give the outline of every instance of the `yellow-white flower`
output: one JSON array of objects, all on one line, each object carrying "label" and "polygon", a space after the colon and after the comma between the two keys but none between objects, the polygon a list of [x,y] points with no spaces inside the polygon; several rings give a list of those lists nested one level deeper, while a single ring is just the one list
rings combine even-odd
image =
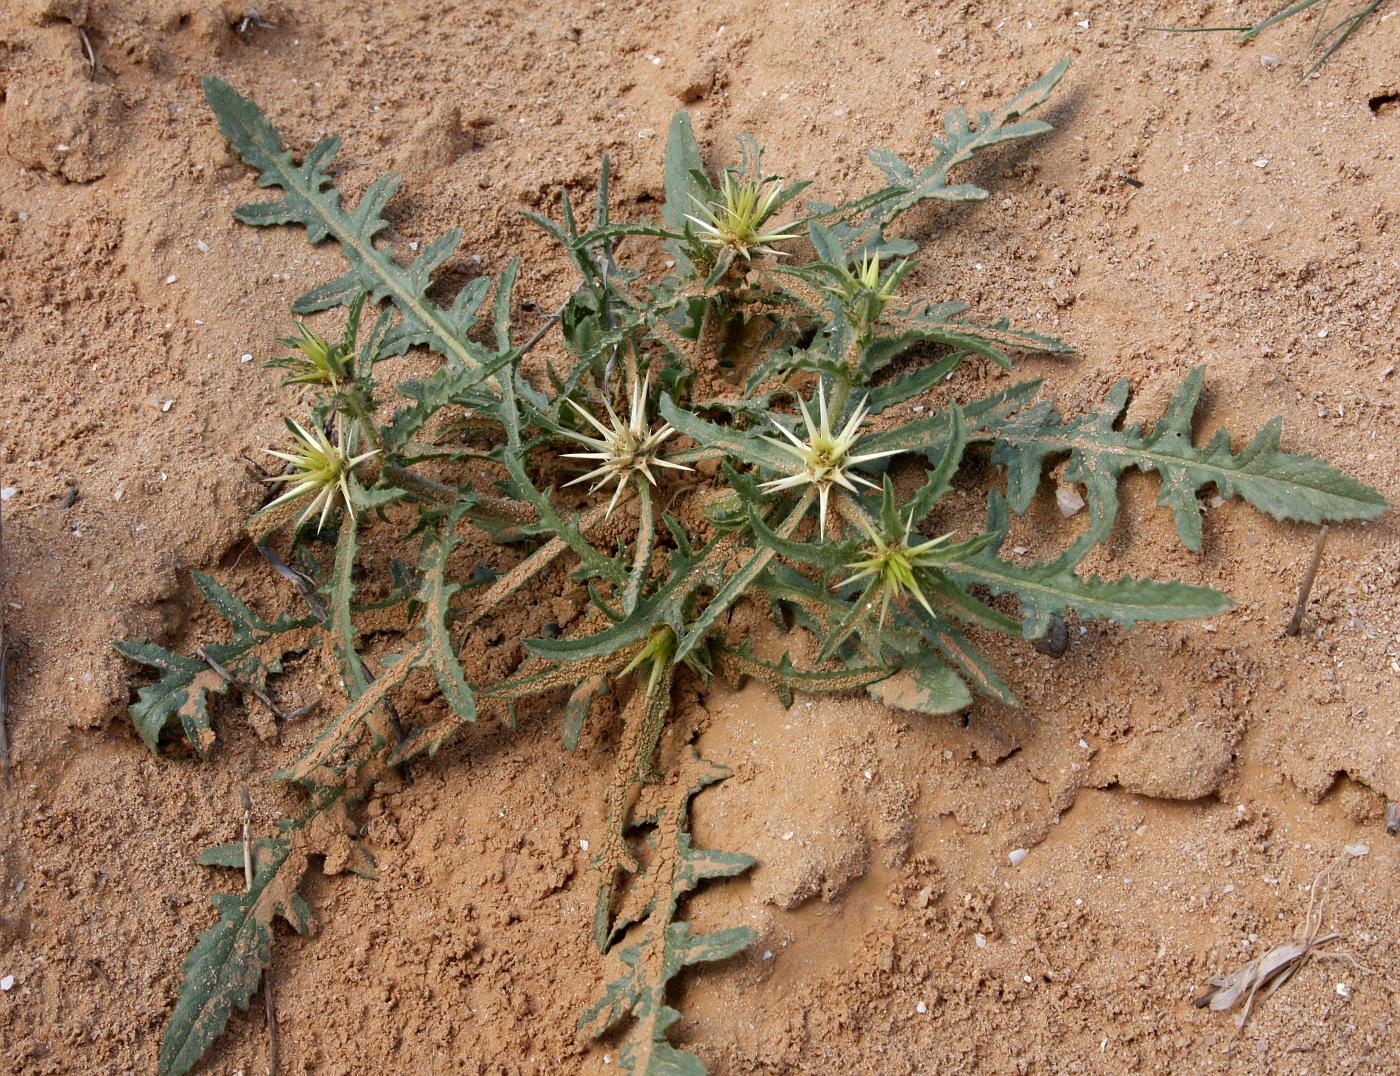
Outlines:
[{"label": "yellow-white flower", "polygon": [[597,430],[600,436],[564,431],[565,435],[589,447],[593,451],[563,454],[565,458],[586,460],[599,465],[565,486],[595,480],[590,493],[615,481],[616,486],[605,516],[611,514],[629,477],[637,473],[653,486],[657,482],[651,470],[652,465],[679,470],[693,470],[687,466],[662,459],[659,454],[660,446],[677,431],[667,423],[654,430],[649,430],[645,414],[649,374],[639,382],[634,380],[628,420],[624,423],[605,399],[604,403],[611,425],[610,429],[572,400],[567,401],[576,412]]},{"label": "yellow-white flower", "polygon": [[780,226],[768,231],[761,230],[774,211],[774,205],[782,193],[781,185],[776,182],[762,183],[747,179],[741,180],[732,172],[726,172],[719,191],[719,200],[709,205],[693,199],[703,216],[685,215],[697,226],[699,242],[719,248],[729,247],[748,260],[751,250],[782,256],[768,244],[796,237],[796,233],[783,232]]},{"label": "yellow-white flower", "polygon": [[799,400],[807,436],[805,442],[775,419],[774,424],[788,441],[767,436],[763,438],[794,457],[801,468],[788,476],[763,483],[760,488],[771,493],[812,483],[819,490],[820,532],[824,539],[829,488],[834,484],[854,493],[860,492],[853,483],[858,482],[872,490],[880,487],[852,471],[853,465],[897,454],[898,449],[851,456],[850,450],[857,439],[858,429],[868,411],[867,400],[857,406],[838,434],[831,433],[826,397],[819,386],[817,393],[819,421],[814,422],[807,402]]},{"label": "yellow-white flower", "polygon": [[269,481],[290,483],[284,493],[268,505],[268,509],[296,500],[314,491],[314,496],[296,522],[298,528],[319,511],[318,531],[324,526],[337,491],[342,495],[347,511],[354,514],[349,478],[355,467],[377,454],[377,449],[354,456],[358,427],[352,423],[337,419],[337,441],[333,444],[318,425],[311,432],[292,419],[285,422],[294,439],[292,452],[264,450],[269,454],[292,465],[294,469],[288,474],[272,477]]}]

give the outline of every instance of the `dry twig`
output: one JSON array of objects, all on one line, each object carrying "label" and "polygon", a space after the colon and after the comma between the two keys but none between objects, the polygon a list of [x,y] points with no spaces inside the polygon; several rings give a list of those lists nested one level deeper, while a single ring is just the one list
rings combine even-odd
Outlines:
[{"label": "dry twig", "polygon": [[1311,558],[1300,585],[1299,593],[1292,618],[1283,633],[1287,636],[1295,636],[1299,634],[1310,594],[1322,556],[1329,527],[1324,524],[1319,530]]},{"label": "dry twig", "polygon": [[196,655],[208,665],[215,673],[229,684],[242,690],[252,693],[277,719],[285,721],[304,715],[311,708],[310,704],[289,713],[277,706],[265,692],[256,685],[238,677],[208,653],[204,647],[200,646],[195,649]]}]

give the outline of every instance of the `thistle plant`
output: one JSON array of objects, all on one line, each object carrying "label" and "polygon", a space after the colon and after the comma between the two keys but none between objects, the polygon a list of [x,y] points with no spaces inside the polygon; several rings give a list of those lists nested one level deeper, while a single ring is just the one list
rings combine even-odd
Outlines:
[{"label": "thistle plant", "polygon": [[[130,708],[138,732],[154,750],[179,750],[177,728],[202,757],[219,744],[209,700],[236,685],[261,690],[290,654],[317,653],[336,670],[345,695],[313,736],[289,726],[301,752],[274,775],[301,806],[252,851],[253,884],[215,897],[219,916],[194,948],[161,1048],[161,1072],[184,1073],[222,1030],[232,1006],[247,1007],[269,957],[275,915],[307,929],[312,913],[297,894],[309,857],[335,838],[355,849],[354,869],[371,875],[373,859],[356,841],[358,808],[390,769],[435,756],[485,714],[514,725],[516,708],[534,698],[562,705],[562,744],[573,752],[604,696],[615,696],[620,720],[589,865],[596,882],[592,936],[624,969],[579,1021],[588,1036],[628,1023],[621,1068],[648,1076],[704,1072],[698,1057],[669,1043],[668,982],[691,964],[724,959],[755,941],[744,927],[696,934],[682,915],[690,891],[753,865],[743,852],[695,848],[688,826],[690,800],[728,773],[676,736],[661,747],[678,686],[755,679],[790,706],[796,693],[861,693],[927,715],[1019,703],[1015,691],[977,646],[991,634],[1029,645],[1067,614],[1124,624],[1220,615],[1231,607],[1225,594],[1185,583],[1080,575],[1076,565],[1113,531],[1119,475],[1132,467],[1156,473],[1183,544],[1203,548],[1201,490],[1244,499],[1280,521],[1373,519],[1387,508],[1378,493],[1311,456],[1282,452],[1277,419],[1237,453],[1225,432],[1198,448],[1190,430],[1205,373],[1192,371],[1152,429],[1120,423],[1131,385],[1121,380],[1090,414],[1066,418],[1038,398],[1039,381],[1005,381],[991,394],[959,404],[949,379],[965,365],[1011,368],[1016,352],[1068,353],[1065,343],[905,291],[918,248],[893,230],[904,213],[923,204],[982,200],[987,192],[950,174],[980,151],[1050,129],[1025,115],[1047,99],[1067,66],[1063,62],[996,110],[949,114],[927,160],[915,164],[882,149],[870,154],[885,182],[850,203],[794,202],[807,185],[764,174],[757,144],[743,139],[740,165],[711,180],[684,111],[669,126],[662,221],[614,221],[605,158],[587,227],[564,190],[555,217],[526,215],[556,240],[581,279],[558,318],[561,348],[525,363],[540,335],[517,332],[514,261],[495,279],[478,276],[442,305],[428,293],[435,272],[452,258],[462,234],[450,231],[405,265],[374,243],[398,177],[381,177],[347,211],[328,171],[340,143],[325,138],[296,160],[258,107],[221,81],[206,79],[206,97],[231,148],[282,197],[235,211],[250,226],[303,225],[311,242],[335,242],[349,267],[293,303],[302,318],[347,306],[350,316],[339,352],[302,331],[293,375],[319,425],[299,430],[288,492],[249,521],[255,541],[279,544],[304,609],[264,619],[206,576],[195,582],[232,627],[229,641],[202,649],[225,669],[142,642],[119,643],[121,653],[158,671]],[[556,585],[560,566],[586,591],[556,637],[524,639],[524,659],[506,679],[475,680],[466,640],[484,618]],[[1062,481],[1083,484],[1090,517],[1082,535],[1044,561],[1000,557],[1012,514],[1028,510],[1049,459],[1064,460]],[[400,565],[364,600],[361,543],[398,550],[409,533],[421,540],[417,565]],[[428,378],[385,387],[378,364],[416,348],[443,359]],[[417,669],[435,680],[447,711],[394,711],[394,695]],[[771,613],[787,652],[775,662],[757,656],[741,606]],[[955,485],[985,497],[985,522],[972,528],[944,500]],[[646,242],[671,255],[665,273],[644,272]],[[200,857],[212,866],[242,864],[227,844]],[[971,459],[1005,471],[1005,483],[987,484]],[[489,552],[463,565],[465,537]],[[584,507],[566,486],[591,484]]]}]

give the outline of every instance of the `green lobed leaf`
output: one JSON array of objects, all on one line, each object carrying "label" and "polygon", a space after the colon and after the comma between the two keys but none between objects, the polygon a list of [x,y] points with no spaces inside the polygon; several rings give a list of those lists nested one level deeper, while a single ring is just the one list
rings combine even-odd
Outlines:
[{"label": "green lobed leaf", "polygon": [[947,576],[964,587],[975,584],[987,586],[994,595],[1013,593],[1022,603],[1024,638],[1038,638],[1048,629],[1050,617],[1071,609],[1086,617],[1112,620],[1129,628],[1136,622],[1199,618],[1219,615],[1234,606],[1227,596],[1210,588],[1179,583],[1136,579],[1126,576],[1116,580],[1076,576],[1073,568],[1087,550],[1081,543],[1054,561],[1017,563],[1000,559],[997,552],[1008,525],[1006,500],[993,491],[989,499],[988,528],[996,539],[987,547],[963,561],[943,568]]},{"label": "green lobed leaf", "polygon": [[661,417],[679,432],[707,448],[718,448],[729,456],[755,467],[786,473],[794,471],[797,466],[795,457],[753,434],[708,422],[680,407],[665,394],[658,399]]},{"label": "green lobed leaf", "polygon": [[[224,1028],[234,1007],[245,1012],[270,960],[273,916],[281,916],[302,935],[312,930],[310,910],[295,891],[306,871],[306,857],[292,854],[289,839],[257,841],[252,885],[242,894],[217,894],[212,898],[220,920],[204,933],[181,967],[184,975],[177,1003],[162,1037],[157,1070],[160,1076],[181,1076],[196,1064]],[[200,860],[215,865],[243,868],[241,843],[209,849]],[[237,862],[230,861],[236,848]]]},{"label": "green lobed leaf", "polygon": [[[340,143],[336,138],[326,138],[310,149],[299,166],[264,113],[255,104],[218,78],[205,77],[201,85],[225,138],[242,160],[260,173],[259,185],[280,188],[285,194],[281,201],[240,207],[235,214],[241,222],[257,226],[294,223],[305,226],[310,243],[334,238],[373,303],[389,299],[399,310],[403,320],[396,328],[400,344],[425,343],[461,367],[476,368],[486,364],[486,352],[467,337],[467,326],[430,300],[426,294],[432,271],[443,263],[460,240],[460,232],[450,232],[430,245],[407,267],[400,265],[389,252],[375,247],[374,237],[388,225],[381,213],[398,188],[400,177],[390,174],[374,180],[353,211],[343,210],[328,169]],[[309,293],[311,304],[323,309],[332,295],[349,296],[344,276]],[[496,383],[493,374],[485,380]]]},{"label": "green lobed leaf", "polygon": [[[209,693],[226,694],[231,685],[201,658],[184,656],[150,643],[132,640],[114,643],[114,648],[126,658],[155,669],[160,675],[157,682],[140,687],[137,700],[127,708],[134,726],[147,747],[158,752],[161,735],[172,719],[178,720],[191,746],[202,756],[208,756],[215,739],[208,703]],[[205,653],[242,681],[263,689],[269,673],[279,672],[285,655],[305,650],[310,644],[314,619],[294,619],[281,615],[272,623],[258,616],[212,577],[196,572],[191,575],[201,593],[235,628],[227,642],[206,645]]]},{"label": "green lobed leaf", "polygon": [[889,150],[874,150],[869,156],[893,185],[904,188],[908,192],[879,209],[885,223],[925,200],[972,201],[987,198],[987,191],[972,184],[949,185],[948,178],[952,170],[979,152],[1007,141],[1033,136],[1053,129],[1049,123],[1021,118],[1045,102],[1068,68],[1070,60],[1066,57],[998,109],[980,111],[974,128],[961,106],[944,117],[944,137],[932,139],[937,157],[918,172]]},{"label": "green lobed leaf", "polygon": [[1169,508],[1183,545],[1199,552],[1203,541],[1199,491],[1212,484],[1223,498],[1239,497],[1276,519],[1314,523],[1376,518],[1389,508],[1377,490],[1338,471],[1311,455],[1286,453],[1279,450],[1281,421],[1274,418],[1238,453],[1233,452],[1229,434],[1220,430],[1203,449],[1193,445],[1191,423],[1204,383],[1204,366],[1193,370],[1174,395],[1162,419],[1146,435],[1137,423],[1116,429],[1128,402],[1129,384],[1125,378],[1112,386],[1102,406],[1086,415],[1064,420],[1050,403],[1040,403],[1005,418],[989,429],[996,439],[992,460],[1007,468],[1009,502],[1020,515],[1031,505],[1046,458],[1068,453],[1064,481],[1083,483],[1092,516],[1087,541],[1105,540],[1117,514],[1117,483],[1122,473],[1131,467],[1158,473],[1162,482],[1157,504]]}]

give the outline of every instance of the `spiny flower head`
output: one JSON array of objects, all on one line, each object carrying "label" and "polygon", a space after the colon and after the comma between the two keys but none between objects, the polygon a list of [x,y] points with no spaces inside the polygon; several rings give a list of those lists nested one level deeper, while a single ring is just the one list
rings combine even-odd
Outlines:
[{"label": "spiny flower head", "polygon": [[293,465],[292,473],[272,477],[269,481],[290,483],[288,488],[268,508],[287,503],[314,492],[314,496],[296,522],[298,528],[319,511],[318,531],[324,526],[337,491],[341,492],[347,512],[354,513],[349,478],[355,467],[377,454],[378,450],[353,455],[358,426],[338,419],[337,441],[332,443],[319,425],[313,425],[312,432],[290,418],[286,424],[294,439],[293,451],[288,452],[265,450],[268,454]]},{"label": "spiny flower head", "polygon": [[827,289],[841,298],[848,318],[858,331],[867,332],[878,320],[884,308],[893,297],[900,282],[913,264],[908,258],[900,262],[882,275],[879,254],[868,252],[863,254],[859,263],[849,267],[827,267],[836,281]]},{"label": "spiny flower head", "polygon": [[880,594],[881,603],[879,625],[883,627],[891,600],[898,596],[912,596],[929,613],[934,614],[919,584],[916,573],[917,569],[933,567],[945,561],[938,552],[951,536],[951,532],[915,545],[909,543],[914,533],[912,511],[902,525],[897,525],[893,534],[882,534],[862,516],[856,518],[872,544],[861,551],[866,555],[846,566],[854,572],[838,585],[845,586],[869,579]]},{"label": "spiny flower head", "polygon": [[697,226],[699,242],[718,248],[730,248],[747,260],[751,258],[751,251],[782,256],[768,244],[796,237],[796,233],[782,232],[780,226],[773,230],[762,230],[775,209],[775,205],[783,192],[779,182],[739,178],[735,172],[727,170],[721,184],[718,201],[708,205],[693,198],[702,216],[687,214],[687,218]]},{"label": "spiny flower head", "polygon": [[593,451],[564,454],[564,458],[579,459],[597,463],[594,469],[565,485],[573,485],[595,479],[590,493],[614,481],[616,486],[605,516],[611,514],[629,477],[638,473],[654,486],[657,482],[651,470],[652,465],[679,470],[693,469],[659,457],[660,445],[676,432],[668,423],[649,431],[645,412],[649,374],[639,382],[634,378],[628,420],[624,423],[605,399],[604,403],[611,425],[610,429],[572,400],[567,401],[573,409],[597,430],[600,436],[564,431],[565,435],[589,447]]},{"label": "spiny flower head", "polygon": [[816,394],[820,419],[814,422],[808,402],[798,399],[807,434],[805,442],[775,419],[771,420],[788,441],[765,436],[766,440],[793,456],[801,468],[794,473],[762,484],[761,489],[771,492],[812,484],[817,487],[820,500],[820,534],[825,538],[825,523],[829,490],[833,483],[853,493],[859,493],[854,481],[872,489],[880,488],[853,471],[853,465],[897,454],[898,449],[851,456],[850,450],[858,438],[859,427],[868,412],[868,398],[855,408],[839,433],[832,434],[826,397],[819,386]]},{"label": "spiny flower head", "polygon": [[263,366],[288,370],[290,375],[280,383],[284,386],[295,384],[319,385],[335,389],[348,375],[346,360],[350,348],[346,340],[333,344],[298,320],[295,324],[297,338],[279,338],[279,343],[295,349],[298,353],[267,361]]}]

